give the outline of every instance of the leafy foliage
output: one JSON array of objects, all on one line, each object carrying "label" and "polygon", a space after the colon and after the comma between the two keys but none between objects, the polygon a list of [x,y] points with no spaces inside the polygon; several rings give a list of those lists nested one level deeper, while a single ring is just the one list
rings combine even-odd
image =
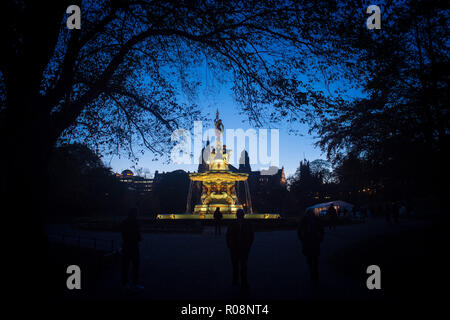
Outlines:
[{"label": "leafy foliage", "polygon": [[[201,119],[198,108],[194,102],[201,81],[195,72],[205,64],[223,81],[232,81],[236,100],[254,125],[260,125],[268,120],[291,123],[304,122],[312,115],[310,107],[319,110],[330,103],[322,89],[314,86],[320,77],[328,82],[339,79],[341,63],[353,54],[351,50],[342,51],[338,36],[334,29],[334,21],[340,17],[343,5],[336,1],[228,1],[112,1],[82,1],[82,30],[68,30],[65,25],[64,9],[70,4],[64,1],[49,5],[27,1],[8,2],[5,12],[11,12],[1,20],[6,36],[4,43],[5,55],[0,64],[3,105],[1,109],[2,128],[10,132],[8,124],[17,126],[18,135],[23,128],[19,123],[29,122],[33,128],[43,132],[43,140],[53,145],[57,140],[64,142],[84,141],[103,153],[127,150],[131,157],[137,156],[138,152],[148,148],[158,157],[170,149],[169,137],[174,128],[190,128],[193,119]],[[193,103],[181,103],[183,96]],[[28,74],[27,79],[22,79],[21,74]]]},{"label": "leafy foliage", "polygon": [[49,205],[49,217],[61,217],[99,215],[112,215],[119,212],[123,208],[126,189],[113,174],[109,168],[105,167],[101,159],[94,152],[84,145],[76,144],[59,146],[54,152],[51,163],[50,176]]},{"label": "leafy foliage", "polygon": [[357,48],[360,52],[356,57],[353,77],[363,88],[365,96],[352,100],[342,100],[323,110],[319,121],[314,124],[313,129],[320,137],[318,144],[336,164],[360,158],[365,169],[361,176],[381,184],[389,184],[391,188],[398,189],[407,186],[410,193],[414,190],[432,190],[439,185],[431,183],[446,171],[448,160],[444,155],[449,143],[449,119],[448,78],[449,52],[448,34],[449,14],[446,3],[442,1],[430,1],[412,0],[395,2],[385,1],[382,6],[382,29],[374,31],[363,30],[351,21],[340,20],[336,21],[345,36],[343,46]]}]

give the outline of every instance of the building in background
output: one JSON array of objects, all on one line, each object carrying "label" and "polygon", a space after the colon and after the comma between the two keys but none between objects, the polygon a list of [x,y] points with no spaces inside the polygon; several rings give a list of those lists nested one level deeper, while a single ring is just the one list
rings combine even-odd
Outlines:
[{"label": "building in background", "polygon": [[152,192],[153,186],[153,179],[137,176],[130,170],[128,169],[119,174],[117,172],[116,176],[121,182],[127,185],[128,190],[135,192],[138,194],[143,196],[147,194]]}]

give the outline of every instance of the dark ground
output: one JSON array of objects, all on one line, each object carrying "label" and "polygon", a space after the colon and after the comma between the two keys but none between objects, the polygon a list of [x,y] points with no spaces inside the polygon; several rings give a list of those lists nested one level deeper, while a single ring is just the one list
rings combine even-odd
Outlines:
[{"label": "dark ground", "polygon": [[[102,259],[88,250],[67,250],[56,247],[53,251],[54,268],[52,272],[59,285],[55,288],[56,298],[79,299],[195,300],[287,300],[310,299],[345,300],[429,298],[437,285],[438,275],[445,274],[435,254],[437,235],[431,228],[431,222],[416,220],[402,220],[398,225],[388,224],[382,219],[369,219],[366,223],[353,225],[339,226],[335,231],[326,229],[319,266],[320,282],[319,287],[314,287],[309,279],[305,259],[301,252],[300,243],[294,230],[256,232],[249,259],[249,273],[250,291],[245,293],[231,286],[231,264],[223,235],[215,236],[212,227],[206,227],[202,233],[144,233],[141,248],[142,263],[140,279],[145,288],[141,294],[131,295],[120,289],[120,260],[113,257]],[[104,239],[107,244],[112,240],[120,243],[120,234],[116,232],[98,232],[73,229],[68,225],[48,225],[47,229],[50,234],[63,233]],[[64,289],[66,276],[65,271],[66,265],[79,263],[82,271],[82,290],[72,291]],[[371,291],[366,288],[366,267],[374,263],[381,267],[381,280],[382,290]]]}]

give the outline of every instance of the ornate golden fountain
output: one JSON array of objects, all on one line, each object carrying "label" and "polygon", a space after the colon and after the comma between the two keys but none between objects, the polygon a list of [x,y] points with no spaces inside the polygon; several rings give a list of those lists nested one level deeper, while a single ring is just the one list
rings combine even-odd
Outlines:
[{"label": "ornate golden fountain", "polygon": [[[156,219],[212,219],[215,209],[219,207],[224,219],[234,219],[236,216],[236,211],[245,207],[247,212],[246,218],[259,219],[276,219],[281,218],[279,214],[253,214],[249,189],[247,180],[249,174],[232,172],[229,168],[229,162],[231,150],[227,150],[226,145],[222,145],[221,141],[221,137],[224,131],[224,127],[222,121],[219,117],[219,112],[217,111],[214,123],[215,129],[216,147],[210,151],[208,159],[203,159],[204,152],[201,160],[206,161],[207,169],[205,172],[191,173],[190,178],[191,181],[187,198],[186,214],[158,214]],[[192,188],[194,182],[201,182],[202,192],[200,197],[201,203],[194,206],[193,214],[190,206],[192,194]],[[240,203],[236,193],[236,182],[244,182],[246,198],[244,204]]]},{"label": "ornate golden fountain", "polygon": [[[216,118],[214,122],[215,126],[216,146],[209,154],[209,159],[205,159],[208,169],[206,172],[189,174],[191,181],[198,181],[202,182],[201,204],[195,205],[193,213],[202,215],[209,214],[213,214],[216,208],[220,208],[222,215],[235,215],[238,209],[243,209],[243,207],[239,202],[236,192],[236,183],[241,181],[246,182],[248,178],[248,174],[244,173],[235,173],[229,170],[228,163],[229,165],[230,150],[227,150],[225,145],[221,145],[221,137],[224,131],[224,127],[217,111]],[[245,205],[251,210],[251,206],[248,198]],[[246,183],[246,190],[249,188]]]}]

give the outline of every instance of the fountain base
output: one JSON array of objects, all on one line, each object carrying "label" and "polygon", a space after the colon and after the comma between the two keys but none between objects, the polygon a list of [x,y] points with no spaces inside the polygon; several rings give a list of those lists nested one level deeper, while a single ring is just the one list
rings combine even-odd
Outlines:
[{"label": "fountain base", "polygon": [[203,204],[199,204],[194,207],[194,214],[212,214],[215,212],[216,208],[219,208],[221,213],[224,214],[230,214],[235,215],[237,210],[239,209],[243,209],[243,205],[229,204],[209,204],[207,205]]},{"label": "fountain base", "polygon": [[[210,220],[214,219],[213,214],[191,214],[158,214],[156,219],[161,220]],[[243,217],[246,219],[279,219],[281,215],[277,214],[269,213],[262,214],[254,213],[252,214],[247,214]],[[223,219],[236,219],[236,214],[223,214]]]}]

